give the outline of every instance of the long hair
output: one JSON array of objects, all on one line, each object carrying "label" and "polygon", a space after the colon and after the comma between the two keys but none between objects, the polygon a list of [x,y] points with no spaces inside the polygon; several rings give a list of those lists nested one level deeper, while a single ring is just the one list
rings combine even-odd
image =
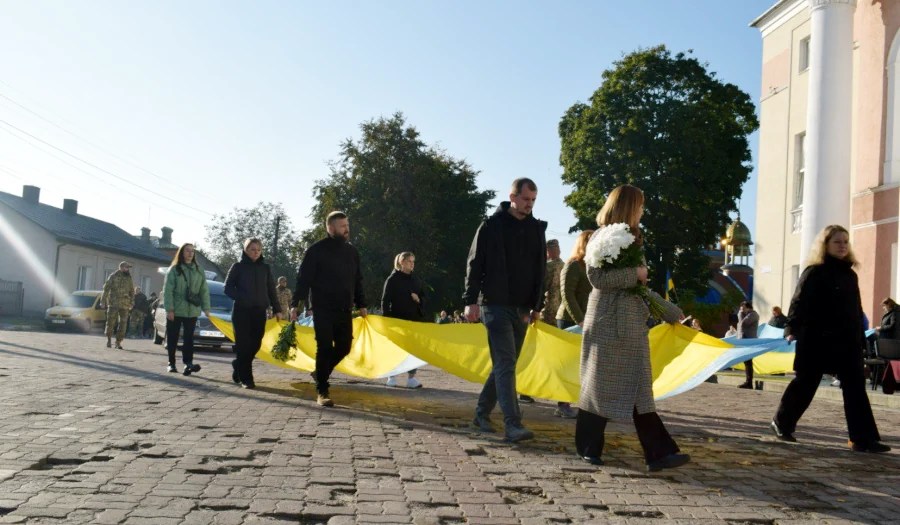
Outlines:
[{"label": "long hair", "polygon": [[406,251],[400,253],[395,256],[394,265],[394,270],[401,271],[401,263],[411,257],[414,257],[414,253]]},{"label": "long hair", "polygon": [[194,248],[195,252],[194,259],[192,260],[192,264],[197,265],[196,253],[196,249],[192,243],[185,243],[179,247],[175,254],[171,263],[170,267],[174,267],[181,264],[186,264],[184,257],[184,248],[189,247]]},{"label": "long hair", "polygon": [[888,297],[882,301],[882,305],[888,307],[889,310],[892,310],[897,307],[897,304],[892,298]]},{"label": "long hair", "polygon": [[[837,225],[828,225],[817,236],[810,251],[809,259],[807,261],[808,266],[824,264],[828,244],[835,235],[841,233],[848,235],[849,239],[849,232],[843,226]],[[857,266],[858,262],[851,248],[848,247],[848,253],[844,260],[853,266]]]},{"label": "long hair", "polygon": [[642,239],[639,227],[640,214],[644,203],[644,194],[639,188],[627,184],[616,187],[612,190],[596,218],[599,227],[619,223],[628,224],[638,243],[642,245]]},{"label": "long hair", "polygon": [[569,259],[569,262],[578,262],[583,261],[586,255],[586,246],[594,230],[586,230],[581,232],[577,238]]}]

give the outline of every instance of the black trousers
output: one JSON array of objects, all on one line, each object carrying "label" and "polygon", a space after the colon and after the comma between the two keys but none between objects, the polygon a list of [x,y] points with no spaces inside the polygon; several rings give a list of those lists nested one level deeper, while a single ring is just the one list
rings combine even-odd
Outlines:
[{"label": "black trousers", "polygon": [[350,351],[353,337],[352,316],[352,311],[314,309],[313,316],[314,331],[317,345],[315,378],[318,394],[327,394],[329,390],[329,379],[335,368]]},{"label": "black trousers", "polygon": [[266,316],[266,308],[234,308],[232,314],[232,322],[234,330],[235,342],[233,350],[237,357],[232,363],[234,370],[238,373],[241,383],[253,385],[254,381],[252,367],[253,360],[259,350],[265,330]]},{"label": "black trousers", "polygon": [[176,361],[176,354],[177,344],[179,340],[179,332],[183,331],[182,358],[183,363],[188,365],[193,363],[194,343],[194,332],[197,321],[197,317],[176,317],[172,321],[167,320],[166,327],[166,346],[168,354],[168,360],[170,365],[174,366]]},{"label": "black trousers", "polygon": [[743,362],[745,368],[745,381],[749,384],[753,384],[754,373],[753,366],[753,360],[751,359]]},{"label": "black trousers", "polygon": [[[836,375],[841,383],[845,415],[851,442],[866,444],[881,440],[867,395],[862,360],[857,364]],[[785,390],[774,419],[782,432],[793,433],[799,420],[812,401],[824,375],[822,371],[798,370],[794,378]]]},{"label": "black trousers", "polygon": [[[657,413],[638,414],[635,407],[633,414],[633,419],[647,464],[672,454],[679,452],[679,448],[666,429]],[[601,457],[605,442],[605,429],[608,419],[581,409],[578,413],[575,432],[576,449],[579,455]]]}]

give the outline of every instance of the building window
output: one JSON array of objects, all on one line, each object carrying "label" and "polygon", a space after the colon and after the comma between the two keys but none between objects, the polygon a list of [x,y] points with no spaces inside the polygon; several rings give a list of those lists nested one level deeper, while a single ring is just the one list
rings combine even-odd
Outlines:
[{"label": "building window", "polygon": [[154,291],[150,289],[152,285],[152,281],[150,276],[143,276],[141,279],[141,288],[144,293],[149,296],[150,293]]},{"label": "building window", "polygon": [[800,41],[799,46],[798,68],[798,72],[801,73],[809,69],[809,64],[810,37],[806,37]]},{"label": "building window", "polygon": [[103,281],[104,283],[108,280],[109,276],[113,274],[116,270],[114,269],[113,269],[108,268],[104,269],[104,276]]},{"label": "building window", "polygon": [[77,280],[75,290],[85,290],[90,289],[93,285],[93,268],[89,266],[79,266],[78,269]]},{"label": "building window", "polygon": [[792,294],[796,288],[799,280],[800,272],[800,265],[793,265],[791,268],[791,288]]},{"label": "building window", "polygon": [[794,177],[793,208],[797,208],[803,205],[803,198],[805,171],[805,160],[806,138],[806,132],[795,135]]}]

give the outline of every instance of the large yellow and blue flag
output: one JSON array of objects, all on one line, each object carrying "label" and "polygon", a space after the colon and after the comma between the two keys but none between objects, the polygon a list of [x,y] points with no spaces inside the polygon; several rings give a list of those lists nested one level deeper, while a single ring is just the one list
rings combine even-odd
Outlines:
[{"label": "large yellow and blue flag", "polygon": [[[371,315],[353,320],[354,336],[350,354],[336,368],[341,373],[369,379],[382,378],[403,373],[427,363],[468,381],[484,383],[492,369],[486,331],[481,324],[438,324],[414,322]],[[660,399],[683,393],[695,387],[720,370],[754,358],[754,369],[761,373],[781,373],[791,369],[794,347],[783,338],[753,339],[734,341],[718,339],[677,323],[660,325],[650,330],[649,337],[654,397]],[[577,402],[580,390],[580,370],[581,335],[578,327],[562,331],[544,322],[529,326],[516,369],[518,391],[526,395],[560,401]],[[271,352],[286,321],[268,320],[258,358],[274,365],[309,372],[315,368],[316,343],[313,328],[299,324],[295,326],[296,356],[285,362],[274,358]],[[233,340],[233,329],[230,322],[212,316],[211,321],[228,337]]]}]

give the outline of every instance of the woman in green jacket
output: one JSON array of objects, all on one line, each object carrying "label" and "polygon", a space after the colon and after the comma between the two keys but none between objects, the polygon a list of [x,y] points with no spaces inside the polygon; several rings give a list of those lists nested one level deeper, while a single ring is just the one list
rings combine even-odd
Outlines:
[{"label": "woman in green jacket", "polygon": [[584,230],[577,238],[571,256],[564,266],[560,277],[561,297],[561,304],[556,314],[557,327],[563,330],[575,325],[582,326],[592,286],[588,280],[584,260],[586,252],[586,245],[594,230]]},{"label": "woman in green jacket", "polygon": [[180,330],[184,327],[183,334],[182,358],[184,365],[183,375],[187,376],[202,369],[199,365],[193,363],[193,338],[197,319],[202,310],[209,318],[210,300],[209,291],[204,273],[195,260],[195,247],[187,242],[179,248],[165,277],[163,302],[166,312],[166,345],[169,361],[168,372],[177,372],[175,361],[176,351]]}]

